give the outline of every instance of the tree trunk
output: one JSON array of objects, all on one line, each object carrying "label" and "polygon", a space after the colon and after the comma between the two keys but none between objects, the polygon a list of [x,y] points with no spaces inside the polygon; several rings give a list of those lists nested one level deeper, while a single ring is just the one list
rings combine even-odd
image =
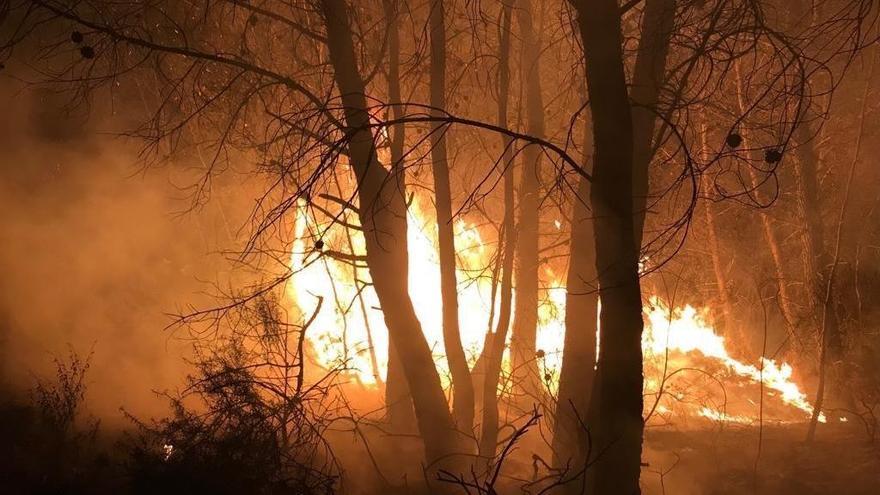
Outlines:
[{"label": "tree trunk", "polygon": [[[542,151],[538,146],[531,145],[523,150],[523,164],[519,196],[516,272],[516,292],[511,347],[511,359],[514,388],[528,399],[539,400],[543,390],[536,358],[537,309],[538,305],[539,183],[539,176]],[[519,0],[517,7],[517,16],[523,48],[524,59],[523,76],[525,84],[525,101],[527,121],[527,134],[536,137],[544,137],[544,109],[540,78],[540,46],[535,34],[530,0]]]},{"label": "tree trunk", "polygon": [[[504,203],[502,269],[499,312],[496,329],[487,342],[487,348],[483,389],[483,410],[479,451],[482,459],[494,459],[498,438],[498,426],[499,420],[497,400],[497,393],[505,344],[510,324],[512,300],[512,276],[516,242],[514,195],[514,180],[512,166],[511,140],[507,135],[501,135],[503,153],[502,162],[504,178]],[[499,86],[498,123],[499,127],[506,128],[508,124],[508,108],[510,73],[509,67],[512,2],[504,2],[501,15],[501,37],[499,49]]]},{"label": "tree trunk", "polygon": [[[839,361],[842,344],[837,315],[833,308],[833,286],[827,283],[832,263],[830,253],[826,250],[825,231],[822,218],[822,201],[818,193],[819,185],[817,170],[819,159],[812,141],[812,137],[808,123],[803,123],[796,131],[798,142],[796,168],[799,183],[798,200],[802,218],[804,265],[809,285],[810,303],[810,313],[815,331],[819,334],[824,331],[827,344],[828,358],[832,361]],[[831,291],[831,295],[827,297],[826,290]]]},{"label": "tree trunk", "polygon": [[[728,337],[728,341],[732,340],[742,343],[746,343],[745,336],[738,332],[738,328],[733,320],[732,298],[730,294],[729,285],[720,253],[721,246],[718,240],[717,228],[713,208],[715,204],[711,201],[707,201],[703,209],[704,219],[708,240],[708,244],[718,296],[718,301],[722,311],[722,318],[715,325],[721,329],[722,334]],[[707,124],[705,113],[701,111],[700,118],[701,156],[704,161],[709,160],[709,144]],[[704,186],[703,182],[704,178],[701,174],[701,190]],[[735,340],[730,338],[737,331]]]},{"label": "tree trunk", "polygon": [[[415,426],[415,419],[410,392],[406,382],[400,357],[394,347],[390,338],[388,344],[388,362],[386,379],[385,402],[392,431],[397,432],[411,432]],[[384,0],[383,5],[385,15],[387,20],[389,61],[388,76],[388,97],[392,119],[399,120],[404,114],[401,104],[400,73],[400,38],[398,16],[399,0]],[[406,196],[405,167],[403,159],[403,150],[405,139],[405,126],[402,122],[387,129],[390,139],[391,170],[401,195]]]},{"label": "tree trunk", "polygon": [[[814,409],[806,438],[807,442],[813,442],[818,421],[824,405],[829,359],[832,365],[837,364],[833,360],[842,358],[842,337],[837,319],[832,304],[834,292],[836,268],[839,262],[843,228],[849,203],[851,189],[855,174],[855,170],[861,156],[861,152],[865,135],[865,124],[871,85],[874,79],[876,61],[872,60],[861,98],[862,105],[861,109],[859,127],[853,159],[851,163],[845,187],[843,200],[836,224],[836,232],[834,242],[834,253],[829,259],[829,265],[824,279],[825,289],[822,307],[821,324],[819,328],[819,379],[814,405]],[[842,394],[847,395],[846,387],[840,386]]]},{"label": "tree trunk", "polygon": [[[787,285],[780,245],[776,231],[765,208],[759,211],[763,233],[771,254],[777,286],[778,294],[777,302],[786,325],[786,329],[793,343],[800,345],[800,340],[795,330],[796,315],[792,305],[792,299]],[[734,66],[736,85],[737,102],[742,118],[747,110],[742,87],[742,77],[739,63],[735,61]],[[759,181],[752,166],[748,166],[750,184],[758,203],[763,203],[759,189]],[[749,137],[746,133],[741,131],[742,139],[742,148],[750,150]]]},{"label": "tree trunk", "polygon": [[633,127],[624,68],[619,8],[617,0],[574,0],[574,5],[584,48],[586,74],[594,131],[595,155],[591,202],[594,214],[596,261],[600,290],[600,348],[592,412],[594,437],[593,452],[600,453],[592,467],[592,493],[599,495],[629,495],[640,493],[639,480],[643,425],[643,383],[641,338],[643,327],[637,249],[634,236],[633,165]]},{"label": "tree trunk", "polygon": [[635,219],[634,224],[634,235],[637,247],[641,248],[648,204],[647,200],[649,192],[649,166],[655,152],[653,140],[658,100],[664,79],[670,40],[674,26],[676,0],[646,0],[641,24],[639,44],[632,79],[630,94],[632,106],[633,138],[633,190]]},{"label": "tree trunk", "polygon": [[[588,205],[590,194],[590,182],[581,176],[573,206],[569,264],[566,283],[567,292],[566,299],[564,351],[557,399],[553,442],[554,466],[563,468],[567,465],[577,470],[584,465],[587,441],[581,423],[587,421],[588,411],[593,384],[596,360],[596,344],[598,297],[593,221],[593,215]],[[592,154],[592,129],[585,117],[582,166],[587,168]]]},{"label": "tree trunk", "polygon": [[320,6],[326,23],[329,54],[343,106],[351,165],[358,178],[359,216],[365,235],[367,261],[372,279],[394,347],[399,354],[412,397],[420,434],[424,442],[426,459],[430,463],[456,452],[459,442],[429,346],[425,338],[408,293],[408,259],[406,231],[406,201],[400,190],[392,184],[389,174],[378,160],[366,105],[365,86],[358,68],[345,0],[321,0]]},{"label": "tree trunk", "polygon": [[[431,132],[431,149],[438,233],[441,283],[442,321],[445,351],[452,378],[453,394],[453,414],[459,429],[468,433],[472,429],[474,414],[474,392],[468,365],[461,342],[457,293],[456,261],[448,162],[445,135],[447,129],[442,123],[433,122]],[[445,85],[446,56],[445,13],[443,0],[433,0],[429,18],[431,51],[430,94],[432,114],[441,118],[446,107]]]}]

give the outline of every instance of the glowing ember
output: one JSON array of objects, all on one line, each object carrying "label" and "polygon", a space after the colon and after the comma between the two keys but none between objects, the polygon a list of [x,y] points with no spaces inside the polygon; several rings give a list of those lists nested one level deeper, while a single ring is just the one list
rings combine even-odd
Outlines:
[{"label": "glowing ember", "polygon": [[162,448],[163,450],[163,460],[166,461],[170,458],[174,451],[174,446],[170,444],[163,444]]}]

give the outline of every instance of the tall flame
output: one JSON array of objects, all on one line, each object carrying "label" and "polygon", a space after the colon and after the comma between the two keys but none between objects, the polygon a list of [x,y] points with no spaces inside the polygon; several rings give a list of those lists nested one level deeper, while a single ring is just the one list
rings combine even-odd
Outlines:
[{"label": "tall flame", "polygon": [[[299,202],[295,224],[295,240],[291,259],[293,271],[289,287],[290,295],[305,314],[314,306],[315,295],[325,297],[325,304],[307,333],[317,364],[326,368],[344,367],[346,373],[368,388],[380,384],[387,370],[388,335],[377,296],[369,284],[370,275],[362,262],[334,258],[313,247],[306,239],[321,237],[327,250],[362,255],[366,251],[362,232],[318,220],[310,215],[306,203]],[[756,365],[744,363],[729,354],[723,337],[717,334],[700,311],[690,306],[670,309],[659,297],[651,297],[646,308],[646,324],[642,345],[645,356],[646,386],[655,388],[663,378],[656,373],[673,352],[678,362],[699,356],[717,363],[733,378],[763,385],[767,392],[775,394],[784,402],[809,416],[814,409],[793,379],[791,365],[762,357]],[[433,214],[416,198],[409,210],[409,292],[423,331],[435,355],[435,361],[444,386],[449,386],[450,378],[442,336],[442,312],[436,226]],[[491,264],[495,249],[486,246],[478,228],[459,219],[454,226],[458,259],[459,309],[462,344],[472,366],[480,354],[493,312]],[[565,288],[553,271],[547,268],[542,278],[550,282],[539,308],[538,348],[543,351],[538,359],[550,389],[555,390],[562,358],[564,331]],[[703,405],[692,413],[711,419],[741,422],[742,418]],[[657,411],[668,410],[662,404]]]},{"label": "tall flame", "polygon": [[[359,254],[366,252],[363,233],[317,222],[302,201],[298,206],[291,262],[293,274],[288,288],[295,302],[303,307],[306,313],[317,295],[334,304],[326,304],[309,329],[308,338],[314,349],[318,363],[327,368],[342,366],[355,378],[367,386],[375,385],[384,377],[387,367],[388,335],[378,299],[372,287],[366,284],[370,280],[367,268],[355,266],[349,261],[322,256],[305,241],[315,232],[322,232],[322,241],[331,249]],[[415,200],[409,210],[408,242],[409,246],[409,292],[423,331],[433,351],[444,385],[448,385],[449,375],[442,336],[442,313],[436,223],[423,209],[420,201]],[[459,308],[462,344],[472,366],[482,351],[484,336],[489,326],[492,301],[492,284],[491,267],[487,268],[492,254],[475,226],[459,220],[454,225],[458,260]],[[547,352],[545,365],[551,369],[558,368],[561,359],[564,291],[555,284],[556,288],[549,290],[549,298],[539,308],[540,329],[537,341]]]}]

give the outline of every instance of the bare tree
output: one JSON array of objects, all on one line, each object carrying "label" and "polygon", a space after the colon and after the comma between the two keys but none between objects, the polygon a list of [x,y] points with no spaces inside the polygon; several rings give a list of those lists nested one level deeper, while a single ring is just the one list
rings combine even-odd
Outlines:
[{"label": "bare tree", "polygon": [[657,146],[654,141],[659,99],[666,74],[667,59],[670,48],[670,42],[675,27],[674,22],[677,5],[676,0],[646,0],[642,16],[638,48],[629,92],[632,103],[635,166],[634,175],[635,223],[637,248],[641,248],[648,205],[649,185],[649,168]]},{"label": "bare tree", "polygon": [[[503,146],[504,215],[502,228],[503,233],[501,253],[502,261],[499,311],[495,330],[486,340],[485,357],[485,372],[483,388],[483,409],[479,453],[484,458],[489,459],[494,458],[497,449],[499,417],[498,404],[498,389],[504,351],[511,320],[514,259],[517,233],[515,227],[514,185],[512,143],[509,137],[502,134],[500,138]],[[507,0],[502,6],[500,23],[498,91],[498,126],[506,128],[508,125],[508,108],[510,83],[511,22],[513,3]]]},{"label": "bare tree", "polygon": [[[468,364],[462,347],[459,320],[456,267],[456,257],[448,158],[445,137],[446,129],[441,122],[433,122],[431,132],[431,150],[437,220],[443,314],[443,331],[446,356],[451,370],[453,387],[453,412],[458,428],[468,432],[472,429],[474,414],[474,392]],[[431,70],[430,99],[434,117],[440,117],[446,106],[446,26],[444,0],[435,0],[431,3],[429,18],[431,57]]]},{"label": "bare tree", "polygon": [[595,467],[594,494],[639,494],[642,434],[642,353],[641,346],[642,320],[637,248],[635,244],[633,206],[633,129],[623,61],[620,17],[617,2],[612,0],[584,0],[573,2],[584,50],[586,78],[590,100],[595,148],[591,199],[595,220],[596,263],[602,304],[600,314],[600,349],[593,395],[598,404],[593,415],[597,448],[602,454]]},{"label": "bare tree", "polygon": [[426,458],[431,463],[460,450],[460,443],[431,354],[408,293],[408,255],[406,233],[406,202],[400,190],[394,187],[388,173],[378,161],[365,96],[366,90],[362,77],[358,71],[347,6],[343,0],[324,0],[320,3],[326,24],[329,54],[342,100],[352,166],[358,177],[359,212],[366,240],[368,262],[377,294],[383,305],[383,314],[396,350],[402,359],[402,364],[413,401],[420,433],[425,443]]},{"label": "bare tree", "polygon": [[[538,255],[539,233],[539,204],[542,151],[539,146],[527,146],[522,153],[522,168],[518,203],[516,275],[515,280],[516,296],[514,303],[514,318],[511,341],[511,360],[515,386],[528,397],[537,398],[543,393],[536,357],[536,343],[539,277]],[[541,85],[540,42],[534,25],[532,0],[520,0],[517,4],[516,14],[522,41],[523,59],[523,77],[525,89],[526,134],[540,138],[544,138],[544,104]]]},{"label": "bare tree", "polygon": [[[594,383],[597,343],[596,339],[599,296],[597,280],[593,218],[593,212],[589,207],[591,183],[581,177],[573,200],[572,223],[569,264],[566,282],[566,301],[564,355],[559,381],[553,442],[554,466],[560,468],[566,465],[579,466],[584,465],[587,445],[582,425],[587,416]],[[583,163],[587,165],[592,155],[592,130],[588,119],[584,117]]]},{"label": "bare tree", "polygon": [[[394,342],[389,338],[388,349],[388,364],[386,378],[386,389],[385,400],[392,428],[397,431],[409,431],[415,426],[415,419],[412,407],[412,401],[402,366],[401,358],[394,346]],[[396,0],[383,0],[383,8],[388,28],[388,102],[393,120],[401,119],[404,111],[401,98],[400,47],[400,2]],[[397,187],[404,196],[406,192],[406,169],[404,157],[406,130],[405,123],[388,128],[390,136],[390,155],[392,172],[396,180]]]}]

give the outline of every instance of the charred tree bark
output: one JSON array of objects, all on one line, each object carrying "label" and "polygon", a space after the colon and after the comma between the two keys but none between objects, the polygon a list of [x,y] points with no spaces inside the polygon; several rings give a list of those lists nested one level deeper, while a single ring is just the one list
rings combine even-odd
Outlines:
[{"label": "charred tree bark", "polygon": [[643,383],[641,337],[643,326],[634,215],[633,186],[633,128],[624,68],[619,8],[616,0],[573,0],[585,53],[586,76],[593,122],[595,153],[591,199],[594,214],[596,261],[601,299],[600,322],[601,342],[591,418],[595,441],[593,451],[602,453],[595,460],[591,482],[594,494],[632,495],[640,492],[639,482],[643,424]]},{"label": "charred tree bark", "polygon": [[[461,342],[457,292],[456,259],[448,162],[445,134],[447,129],[442,123],[434,122],[431,131],[431,149],[438,233],[444,346],[452,377],[453,395],[453,412],[458,428],[463,431],[471,431],[474,417],[474,390],[466,357]],[[446,107],[446,36],[444,0],[436,0],[432,3],[429,18],[431,51],[430,99],[433,114],[439,118]]]},{"label": "charred tree bark", "polygon": [[[399,432],[412,431],[415,427],[415,417],[412,405],[412,400],[403,370],[401,359],[394,347],[393,341],[389,338],[388,347],[388,361],[385,394],[385,402],[392,431]],[[399,0],[383,0],[383,8],[387,20],[389,60],[388,75],[388,97],[392,119],[397,120],[403,117],[403,109],[401,105],[400,71],[400,37],[398,16]],[[395,182],[402,196],[406,196],[406,179],[403,152],[405,137],[405,125],[401,123],[389,128],[391,167]],[[403,229],[409,228],[404,224]]]},{"label": "charred tree bark", "polygon": [[429,463],[456,452],[459,442],[436,368],[408,293],[408,259],[406,231],[406,201],[378,159],[366,105],[365,84],[358,70],[346,2],[342,0],[321,0],[320,7],[326,23],[329,55],[342,103],[351,165],[358,178],[359,215],[366,242],[367,263],[393,344],[401,359],[404,373],[411,392],[419,430],[424,443],[426,457]]},{"label": "charred tree bark", "polygon": [[[516,270],[516,292],[511,347],[511,360],[514,386],[521,393],[536,399],[542,395],[541,379],[536,360],[536,344],[538,297],[539,191],[539,180],[541,157],[541,147],[530,145],[523,150],[523,163],[519,195]],[[525,101],[527,121],[527,134],[536,137],[544,137],[544,108],[540,77],[540,46],[534,31],[531,0],[520,0],[517,4],[517,16],[522,42],[524,58],[523,76],[525,84]]]},{"label": "charred tree bark", "polygon": [[[593,215],[588,205],[591,187],[588,180],[581,176],[573,206],[569,264],[566,283],[566,302],[564,351],[557,398],[553,443],[554,466],[561,468],[568,466],[577,469],[584,465],[587,441],[581,423],[587,420],[596,362],[596,344],[598,296],[593,220]],[[582,165],[586,168],[592,153],[592,129],[585,118]]]},{"label": "charred tree bark", "polygon": [[653,140],[659,96],[664,79],[671,35],[673,30],[676,7],[676,0],[646,0],[641,24],[639,44],[631,84],[630,95],[632,106],[633,140],[633,190],[635,219],[634,224],[634,236],[637,248],[641,248],[648,204],[649,184],[649,166],[655,151]]},{"label": "charred tree bark", "polygon": [[[514,192],[514,180],[512,166],[511,140],[507,135],[501,135],[501,142],[503,149],[504,206],[502,267],[499,310],[497,324],[494,332],[487,341],[489,351],[486,355],[483,389],[483,410],[479,451],[481,458],[490,459],[495,457],[498,438],[498,428],[499,420],[497,394],[505,344],[510,325],[512,300],[512,277],[516,243]],[[508,124],[508,108],[510,77],[510,44],[512,8],[512,0],[508,0],[503,4],[501,16],[501,36],[499,50],[499,84],[498,123],[499,127],[506,128]]]}]

